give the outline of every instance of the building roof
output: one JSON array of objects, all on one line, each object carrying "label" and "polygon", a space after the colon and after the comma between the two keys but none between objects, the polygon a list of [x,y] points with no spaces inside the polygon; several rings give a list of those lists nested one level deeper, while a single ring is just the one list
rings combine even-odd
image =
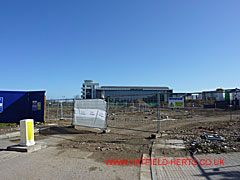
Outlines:
[{"label": "building roof", "polygon": [[163,87],[153,86],[155,87],[151,86],[100,86],[102,87],[97,89],[102,90],[171,90],[167,87]]}]

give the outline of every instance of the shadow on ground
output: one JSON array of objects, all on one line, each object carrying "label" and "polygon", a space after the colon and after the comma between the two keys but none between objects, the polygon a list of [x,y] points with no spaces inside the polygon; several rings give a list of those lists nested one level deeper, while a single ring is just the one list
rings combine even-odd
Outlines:
[{"label": "shadow on ground", "polygon": [[65,134],[63,135],[72,134],[95,134],[97,133],[86,130],[78,130],[74,128],[70,127],[52,127],[42,130],[39,131],[39,134],[47,136],[48,135]]}]

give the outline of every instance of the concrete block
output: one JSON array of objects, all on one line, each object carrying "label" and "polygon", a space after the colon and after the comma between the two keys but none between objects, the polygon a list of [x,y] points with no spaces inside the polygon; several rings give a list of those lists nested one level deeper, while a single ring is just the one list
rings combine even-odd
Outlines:
[{"label": "concrete block", "polygon": [[155,147],[159,149],[185,149],[185,146],[183,140],[173,139],[160,139],[160,141],[159,139],[157,143],[156,141]]},{"label": "concrete block", "polygon": [[40,149],[46,148],[46,144],[44,143],[36,143],[36,144],[29,146],[21,146],[20,144],[16,145],[8,146],[7,149],[9,151],[26,152],[32,152],[42,150]]}]

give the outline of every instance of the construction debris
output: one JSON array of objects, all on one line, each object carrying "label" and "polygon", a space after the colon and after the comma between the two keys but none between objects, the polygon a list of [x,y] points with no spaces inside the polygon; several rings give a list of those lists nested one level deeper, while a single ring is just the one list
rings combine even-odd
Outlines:
[{"label": "construction debris", "polygon": [[[201,129],[199,132],[199,135],[185,136],[183,138],[187,147],[191,153],[195,154],[196,153],[218,153],[235,152],[240,151],[240,145],[239,126],[240,122],[238,120],[237,122],[227,123],[222,123],[222,125],[226,125],[221,128],[216,127],[220,124],[216,125],[215,130],[210,131]],[[195,132],[196,129],[193,129],[192,132]]]}]

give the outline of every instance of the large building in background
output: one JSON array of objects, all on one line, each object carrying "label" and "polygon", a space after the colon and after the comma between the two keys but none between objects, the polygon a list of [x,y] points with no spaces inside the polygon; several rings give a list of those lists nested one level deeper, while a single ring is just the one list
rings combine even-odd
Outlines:
[{"label": "large building in background", "polygon": [[97,95],[96,91],[98,87],[99,89],[99,83],[94,83],[94,81],[92,80],[85,80],[83,84],[82,83],[81,99],[94,99],[98,98]]},{"label": "large building in background", "polygon": [[137,102],[156,103],[158,98],[158,94],[160,94],[160,98],[161,102],[167,102],[169,97],[184,97],[184,101],[205,101],[205,104],[209,104],[213,103],[215,107],[225,108],[231,105],[235,105],[240,106],[240,92],[239,88],[231,89],[224,89],[220,88],[212,91],[206,91],[191,93],[173,93],[173,90],[167,87],[153,86],[154,87],[146,86],[99,86],[99,83],[96,83],[92,80],[85,80],[82,86],[82,94],[81,99],[107,99],[112,102]]},{"label": "large building in background", "polygon": [[99,86],[99,83],[96,83],[92,80],[85,80],[83,84],[82,85],[82,94],[81,98],[84,99],[103,99],[110,98],[112,102],[113,101],[117,102],[126,101],[135,101],[139,99],[140,99],[146,102],[156,102],[157,100],[157,94],[160,94],[160,97],[161,101],[168,101],[168,97],[172,94],[172,90],[167,87],[163,87],[155,86],[154,87],[146,86]]}]

